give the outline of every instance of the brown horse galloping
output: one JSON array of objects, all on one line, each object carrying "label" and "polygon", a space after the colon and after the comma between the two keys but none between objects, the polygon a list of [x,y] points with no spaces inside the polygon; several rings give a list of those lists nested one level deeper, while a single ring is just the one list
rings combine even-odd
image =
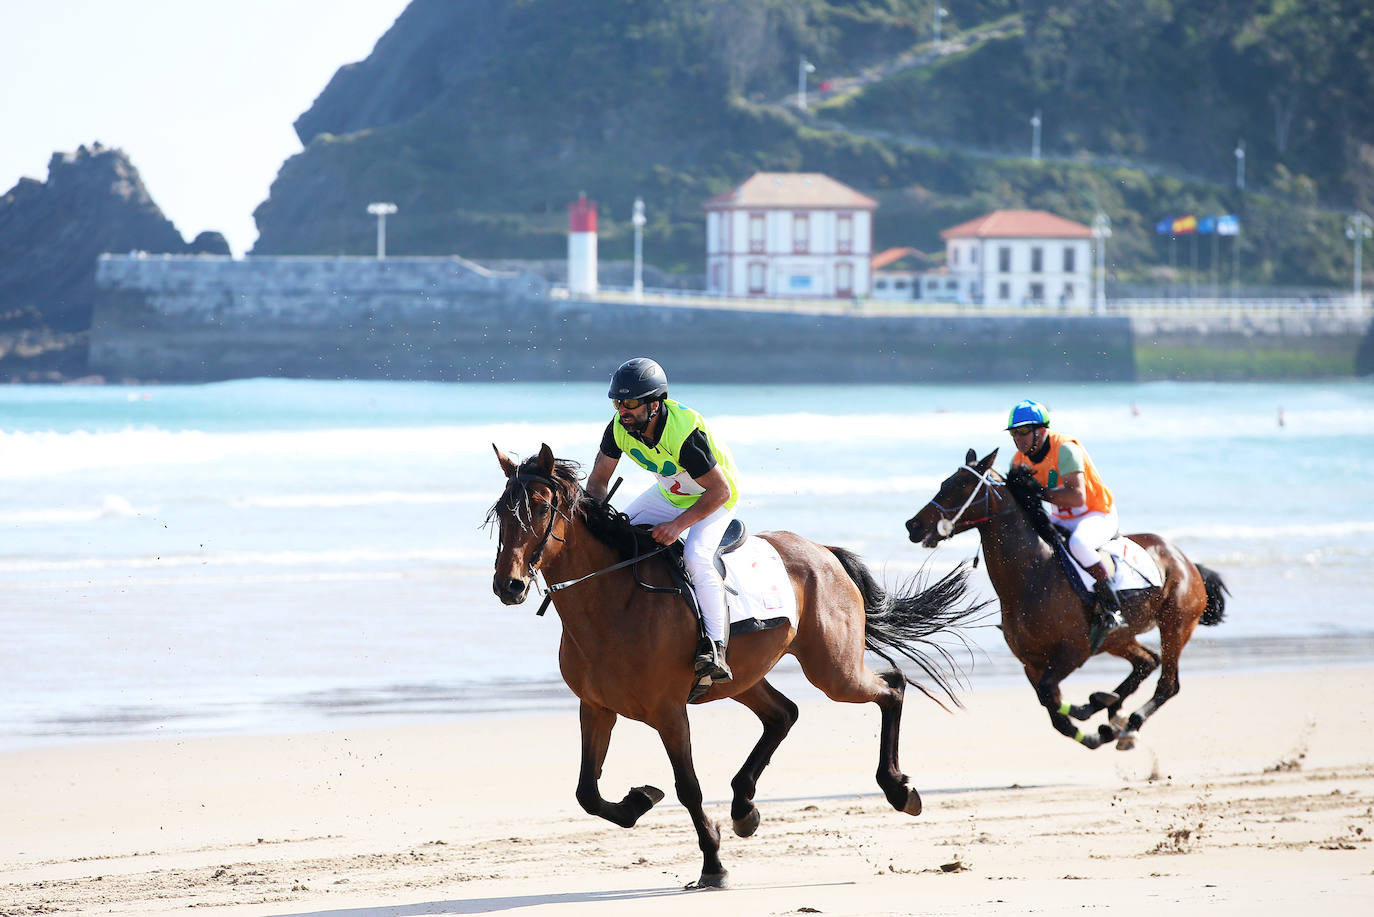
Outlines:
[{"label": "brown horse galloping", "polygon": [[[1193,562],[1164,538],[1151,534],[1128,535],[1154,558],[1163,573],[1163,587],[1122,592],[1122,611],[1128,626],[1109,631],[1101,650],[1130,662],[1131,672],[1113,693],[1093,692],[1085,706],[1062,702],[1059,683],[1089,658],[1088,614],[1092,607],[1076,593],[1046,538],[1054,538],[1033,480],[1019,494],[992,467],[997,450],[975,463],[976,453],[969,449],[964,465],[943,482],[936,496],[905,524],[911,541],[930,548],[951,535],[975,527],[980,533],[989,578],[1000,601],[1002,628],[1007,645],[1019,661],[1056,729],[1091,749],[1117,738],[1119,749],[1128,749],[1145,720],[1179,691],[1179,655],[1198,624],[1217,625],[1224,615],[1226,588],[1219,574]],[[1120,717],[1121,704],[1158,667],[1162,669],[1153,697],[1126,720]],[[1100,725],[1096,733],[1083,734],[1069,719],[1086,720],[1105,708],[1111,724]],[[1137,643],[1135,636],[1158,626],[1161,655]]]},{"label": "brown horse galloping", "polygon": [[[639,552],[635,530],[623,515],[587,495],[580,485],[576,463],[556,459],[547,445],[520,465],[496,450],[508,484],[487,518],[498,526],[500,540],[493,579],[493,591],[507,606],[524,602],[537,570],[552,584],[599,575],[553,594],[563,629],[558,659],[563,678],[580,700],[582,751],[576,797],[586,811],[628,828],[664,796],[655,786],[633,787],[619,803],[603,799],[597,784],[618,715],[642,722],[658,731],[672,765],[678,798],[693,819],[704,863],[696,887],[725,887],[727,874],[719,859],[720,829],[702,810],[702,792],[693,765],[686,702],[694,682],[692,659],[698,636],[697,624],[681,596],[644,591],[635,580],[669,584],[667,562],[662,556],[610,570]],[[918,664],[952,701],[954,696],[937,660],[924,656],[914,645],[924,643],[950,663],[949,654],[928,638],[965,622],[984,606],[964,604],[967,571],[961,567],[925,590],[902,596],[886,595],[856,556],[782,531],[761,534],[781,556],[798,601],[798,623],[740,635],[729,644],[733,681],[715,683],[699,702],[731,697],[755,713],[764,731],[733,780],[732,822],[738,836],[751,836],[761,820],[753,800],[759,776],[798,717],[797,707],[764,678],[784,654],[793,654],[807,678],[834,701],[877,704],[882,712],[877,781],[894,809],[918,815],[921,797],[898,765],[899,726],[905,685],[930,693],[897,669],[893,653]],[[890,671],[875,674],[863,661],[866,648],[894,665]]]}]

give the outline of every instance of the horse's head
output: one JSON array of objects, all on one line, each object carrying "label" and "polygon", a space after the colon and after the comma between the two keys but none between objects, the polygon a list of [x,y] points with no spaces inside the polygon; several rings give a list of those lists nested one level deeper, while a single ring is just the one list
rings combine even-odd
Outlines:
[{"label": "horse's head", "polygon": [[543,444],[538,454],[518,464],[492,445],[507,479],[504,493],[488,513],[488,522],[498,526],[499,543],[493,579],[493,592],[506,605],[520,604],[527,596],[534,574],[541,562],[555,556],[566,539],[566,526],[575,506],[579,489],[575,463],[555,460],[549,445]]},{"label": "horse's head", "polygon": [[905,523],[911,541],[932,549],[942,540],[987,520],[992,514],[993,490],[1001,480],[992,469],[998,449],[978,461],[975,451],[971,449],[966,454],[965,463],[941,484],[939,491],[919,512]]}]

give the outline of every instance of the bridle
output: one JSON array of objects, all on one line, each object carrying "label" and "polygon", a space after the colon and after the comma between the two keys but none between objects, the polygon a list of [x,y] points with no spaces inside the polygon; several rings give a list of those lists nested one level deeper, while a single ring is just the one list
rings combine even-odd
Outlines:
[{"label": "bridle", "polygon": [[960,508],[951,515],[951,510],[932,498],[927,505],[936,507],[940,514],[940,519],[935,528],[941,538],[948,538],[954,533],[955,529],[980,493],[982,493],[982,517],[966,521],[966,526],[971,527],[991,519],[990,500],[992,487],[999,483],[992,468],[984,472],[967,463],[956,470],[955,474],[966,470],[978,479],[978,483]]},{"label": "bridle", "polygon": [[[549,484],[552,497],[550,505],[550,515],[548,527],[543,536],[533,550],[527,562],[528,573],[531,577],[536,572],[544,551],[551,539],[562,543],[566,540],[555,534],[554,530],[560,511],[561,500],[558,488],[553,478],[542,474],[532,474],[521,472],[511,478],[511,484],[519,483],[525,491],[525,499],[528,504],[531,500],[526,485],[532,481]],[[505,549],[504,536],[498,538],[498,552],[503,553]],[[525,524],[520,521],[518,512],[512,509],[517,521],[523,530]]]}]

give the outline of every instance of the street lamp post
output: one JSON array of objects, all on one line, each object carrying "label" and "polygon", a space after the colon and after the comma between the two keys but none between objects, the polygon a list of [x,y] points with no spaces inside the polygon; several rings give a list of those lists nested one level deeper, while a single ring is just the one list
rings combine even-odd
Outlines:
[{"label": "street lamp post", "polygon": [[1362,253],[1363,241],[1374,235],[1374,230],[1370,229],[1374,224],[1369,216],[1362,212],[1357,212],[1348,219],[1345,231],[1346,237],[1354,243],[1353,307],[1357,309],[1362,306]]},{"label": "street lamp post", "polygon": [[394,203],[386,202],[374,202],[367,205],[367,213],[377,216],[377,260],[385,259],[385,233],[386,217],[397,212],[397,207]]},{"label": "street lamp post", "polygon": [[1091,226],[1091,233],[1096,242],[1095,250],[1097,264],[1096,273],[1096,285],[1093,309],[1094,314],[1103,314],[1105,310],[1105,279],[1106,273],[1105,242],[1112,234],[1110,218],[1104,212],[1098,211],[1094,217]]},{"label": "street lamp post", "polygon": [[1041,116],[1041,111],[1037,108],[1034,114],[1030,120],[1030,124],[1032,128],[1032,139],[1031,158],[1037,162],[1040,158],[1040,134],[1042,121]]},{"label": "street lamp post", "polygon": [[798,84],[798,103],[799,109],[804,111],[807,109],[806,92],[806,82],[807,74],[815,72],[815,66],[803,58],[799,59]]},{"label": "street lamp post", "polygon": [[634,261],[633,294],[636,302],[642,301],[643,297],[642,266],[642,233],[646,220],[642,198],[637,197],[634,202],[632,220],[634,228]]},{"label": "street lamp post", "polygon": [[941,21],[948,16],[948,10],[942,7],[937,4],[933,11],[933,27],[934,41],[937,45],[941,40]]},{"label": "street lamp post", "polygon": [[1236,184],[1237,189],[1243,191],[1245,188],[1245,147],[1244,140],[1240,139],[1233,151],[1237,163]]}]

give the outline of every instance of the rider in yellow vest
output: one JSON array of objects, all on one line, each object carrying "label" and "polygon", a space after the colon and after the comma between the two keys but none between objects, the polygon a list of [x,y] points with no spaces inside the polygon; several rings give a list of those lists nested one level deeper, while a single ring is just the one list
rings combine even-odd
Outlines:
[{"label": "rider in yellow vest", "polygon": [[1097,553],[1098,549],[1118,533],[1119,522],[1111,492],[1105,485],[1087,452],[1077,440],[1049,429],[1049,413],[1036,401],[1025,400],[1016,404],[1010,412],[1007,428],[1017,449],[1011,464],[1028,467],[1045,490],[1042,498],[1052,505],[1055,524],[1070,531],[1067,546],[1071,554],[1096,580],[1094,588],[1098,600],[1090,626],[1090,651],[1096,654],[1109,630],[1126,625],[1121,613],[1119,598]]},{"label": "rider in yellow vest", "polygon": [[631,522],[652,524],[652,536],[659,544],[670,545],[685,533],[684,564],[692,581],[707,638],[699,649],[693,666],[698,677],[708,676],[715,682],[733,678],[726,660],[725,644],[728,626],[724,584],[714,565],[714,554],[734,514],[738,496],[737,478],[731,452],[714,436],[700,414],[667,397],[667,376],[656,361],[637,357],[622,364],[612,376],[609,394],[617,413],[607,426],[585,489],[592,497],[603,499],[620,458],[625,455],[658,477],[658,482],[635,499],[625,510]]}]

